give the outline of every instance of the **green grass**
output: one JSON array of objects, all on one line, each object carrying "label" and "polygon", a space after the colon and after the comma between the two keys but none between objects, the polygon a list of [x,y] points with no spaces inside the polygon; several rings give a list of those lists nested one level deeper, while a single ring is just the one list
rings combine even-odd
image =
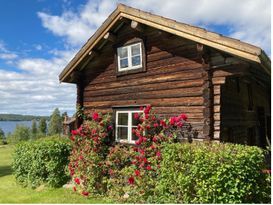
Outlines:
[{"label": "green grass", "polygon": [[44,188],[41,190],[36,189],[36,190],[28,188],[24,188],[17,184],[13,175],[12,174],[11,164],[12,162],[12,154],[14,147],[6,145],[4,146],[0,146],[0,203],[37,203],[77,203],[81,204],[92,203],[108,203],[110,202],[101,198],[87,198],[80,195],[76,193],[69,189],[61,188],[56,189],[52,188]]}]

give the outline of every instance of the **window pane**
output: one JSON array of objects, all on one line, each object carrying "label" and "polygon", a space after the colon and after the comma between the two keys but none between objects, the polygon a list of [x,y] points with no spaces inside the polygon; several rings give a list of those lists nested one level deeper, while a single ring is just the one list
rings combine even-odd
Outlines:
[{"label": "window pane", "polygon": [[137,129],[138,128],[134,127],[132,129],[132,140],[135,140],[133,141],[138,140],[138,137],[133,133],[133,129]]},{"label": "window pane", "polygon": [[120,58],[123,58],[128,57],[128,51],[127,47],[120,47],[122,48],[118,48],[118,54]]},{"label": "window pane", "polygon": [[141,116],[141,113],[137,112],[136,113],[132,113],[132,126],[137,126],[139,123],[140,125],[139,116]]},{"label": "window pane", "polygon": [[117,138],[120,139],[124,140],[128,140],[128,128],[126,127],[118,127],[117,130]]},{"label": "window pane", "polygon": [[131,46],[131,50],[132,56],[136,55],[140,55],[140,44],[136,44],[138,45],[133,45]]},{"label": "window pane", "polygon": [[120,68],[124,68],[128,67],[128,58],[124,58],[126,59],[121,59],[120,62]]},{"label": "window pane", "polygon": [[140,65],[140,56],[136,56],[132,57],[132,66],[135,66]]},{"label": "window pane", "polygon": [[118,123],[116,124],[121,125],[128,125],[128,113],[118,113]]}]

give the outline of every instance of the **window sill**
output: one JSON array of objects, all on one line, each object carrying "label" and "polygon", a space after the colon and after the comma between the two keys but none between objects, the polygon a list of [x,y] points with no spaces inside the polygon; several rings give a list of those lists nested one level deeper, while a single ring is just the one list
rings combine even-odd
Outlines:
[{"label": "window sill", "polygon": [[138,68],[137,68],[120,71],[117,71],[116,74],[117,77],[130,74],[134,74],[144,72],[146,72],[146,70],[142,67]]},{"label": "window sill", "polygon": [[126,145],[132,145],[136,146],[135,141],[131,142],[130,142],[126,140],[118,140],[120,141],[116,141],[114,142]]}]

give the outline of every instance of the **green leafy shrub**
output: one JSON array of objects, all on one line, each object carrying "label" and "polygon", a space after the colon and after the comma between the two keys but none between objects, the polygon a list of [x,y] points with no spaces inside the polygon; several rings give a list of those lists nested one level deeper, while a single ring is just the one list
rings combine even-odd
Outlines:
[{"label": "green leafy shrub", "polygon": [[129,146],[118,144],[113,147],[111,147],[109,153],[106,158],[105,163],[108,172],[107,189],[107,194],[110,198],[119,202],[125,201],[127,199],[123,197],[127,194],[126,193],[130,190],[130,184],[128,184],[128,181],[129,177],[134,170],[133,171],[133,166],[131,166],[133,160],[136,154],[136,152]]},{"label": "green leafy shrub", "polygon": [[69,176],[66,172],[66,168],[68,164],[68,158],[70,154],[71,148],[69,142],[65,139],[58,137],[51,137],[29,142],[23,142],[17,145],[15,151],[13,158],[13,168],[15,177],[17,181],[24,186],[35,188],[42,184],[45,184],[52,187],[58,187],[64,184],[69,180]]},{"label": "green leafy shrub", "polygon": [[266,203],[270,202],[270,175],[261,173],[265,166],[264,161],[264,152],[261,148],[241,145],[228,144],[204,143],[194,143],[192,144],[186,143],[184,144],[166,144],[162,152],[162,159],[158,177],[156,180],[156,185],[153,197],[152,202],[163,203]]}]

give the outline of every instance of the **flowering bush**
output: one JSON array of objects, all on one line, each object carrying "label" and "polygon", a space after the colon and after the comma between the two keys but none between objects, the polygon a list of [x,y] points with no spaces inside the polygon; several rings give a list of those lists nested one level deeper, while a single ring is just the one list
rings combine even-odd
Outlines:
[{"label": "flowering bush", "polygon": [[160,166],[161,156],[161,147],[162,143],[167,143],[175,141],[177,136],[181,135],[183,127],[187,120],[187,116],[183,114],[167,119],[160,119],[154,114],[150,105],[142,109],[144,114],[135,113],[134,118],[141,123],[132,132],[137,137],[136,146],[125,146],[117,145],[108,149],[109,141],[111,138],[112,127],[109,115],[102,115],[98,113],[94,113],[89,117],[84,116],[85,121],[83,125],[77,130],[72,131],[71,140],[73,145],[72,154],[70,158],[69,170],[72,177],[74,185],[74,190],[86,196],[89,194],[101,194],[107,191],[109,197],[126,201],[139,202],[141,197],[143,202],[153,193],[154,183],[154,179],[157,175],[157,170]]},{"label": "flowering bush", "polygon": [[107,171],[105,167],[104,161],[108,151],[108,146],[112,128],[110,115],[102,115],[98,113],[93,113],[90,120],[84,122],[84,124],[78,129],[72,131],[70,138],[72,142],[72,152],[70,158],[70,162],[68,168],[74,184],[73,190],[78,192],[87,197],[90,194],[103,194],[106,190],[106,185],[104,181],[104,177],[107,176]]},{"label": "flowering bush", "polygon": [[135,136],[137,136],[136,146],[132,146],[129,148],[131,151],[120,150],[119,152],[123,152],[121,156],[125,159],[131,159],[130,166],[115,167],[111,169],[112,175],[109,180],[110,196],[128,202],[139,202],[137,203],[145,202],[154,192],[155,182],[158,174],[157,170],[160,168],[160,161],[162,160],[161,151],[163,143],[170,143],[174,142],[179,134],[181,134],[183,126],[184,126],[187,120],[187,116],[183,114],[166,119],[159,119],[153,112],[151,106],[149,106],[140,109],[143,110],[143,114],[136,113],[134,116],[135,120],[139,120],[140,124],[132,131]]},{"label": "flowering bush", "polygon": [[135,155],[135,151],[132,150],[131,147],[123,145],[118,144],[115,146],[110,148],[110,150],[105,162],[108,171],[108,175],[109,177],[107,181],[107,195],[111,198],[120,202],[125,201],[127,197],[123,198],[126,194],[126,193],[131,187],[130,188],[127,179],[129,174],[133,172],[133,168],[131,167],[131,163]]}]

